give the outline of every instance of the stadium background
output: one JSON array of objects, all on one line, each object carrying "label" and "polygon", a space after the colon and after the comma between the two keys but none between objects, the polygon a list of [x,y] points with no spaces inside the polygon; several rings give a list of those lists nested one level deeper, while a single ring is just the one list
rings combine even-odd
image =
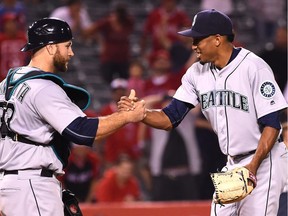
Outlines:
[{"label": "stadium background", "polygon": [[[129,204],[122,203],[108,204],[80,204],[85,216],[125,216],[149,216],[172,216],[176,215],[183,216],[192,216],[209,215],[210,200],[201,201],[181,202],[169,202],[169,204],[164,202],[140,202]],[[111,93],[108,85],[104,83],[97,71],[98,66],[99,48],[96,44],[92,44],[78,43],[77,41],[73,43],[73,48],[75,55],[70,64],[69,73],[62,75],[67,82],[86,88],[91,93],[92,97],[91,109],[97,110],[111,99]],[[264,48],[265,44],[257,43],[257,33],[255,29],[255,22],[253,12],[247,5],[247,0],[233,0],[233,9],[232,18],[237,27],[237,40],[244,44],[249,49],[258,54]],[[131,38],[132,50],[133,55],[136,56],[139,54],[139,46],[138,41],[142,31],[144,21],[150,11],[159,4],[159,0],[124,0],[128,7],[129,12],[134,16],[136,21],[135,30]],[[39,0],[26,0],[25,3],[27,10],[27,23],[30,24],[35,20],[49,15],[51,11],[62,4],[61,1]],[[108,13],[115,1],[107,0],[83,0],[86,5],[90,16],[92,20],[97,20]],[[194,14],[199,11],[201,0],[179,0],[179,6],[183,8],[193,18]],[[287,11],[287,1],[284,10]]]}]

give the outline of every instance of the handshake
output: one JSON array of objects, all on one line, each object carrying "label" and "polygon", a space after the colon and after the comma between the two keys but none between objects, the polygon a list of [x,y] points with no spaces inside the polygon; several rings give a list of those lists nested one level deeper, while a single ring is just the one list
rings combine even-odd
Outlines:
[{"label": "handshake", "polygon": [[146,116],[145,100],[140,100],[140,102],[136,96],[136,93],[134,89],[131,89],[129,96],[122,96],[120,100],[119,100],[117,104],[118,108],[118,111],[123,113],[124,111],[127,115],[127,121],[130,122],[137,122],[142,121]]},{"label": "handshake", "polygon": [[168,116],[164,113],[162,109],[154,109],[153,107],[155,104],[160,102],[163,103],[162,106],[166,106],[171,100],[174,91],[168,92],[168,95],[164,95],[158,94],[147,96],[146,95],[145,100],[139,100],[136,96],[136,92],[132,89],[129,96],[122,96],[118,102],[117,106],[118,108],[118,112],[120,115],[124,115],[125,123],[136,122],[140,121],[145,124],[151,127],[159,129],[168,130],[172,130],[173,126]]}]

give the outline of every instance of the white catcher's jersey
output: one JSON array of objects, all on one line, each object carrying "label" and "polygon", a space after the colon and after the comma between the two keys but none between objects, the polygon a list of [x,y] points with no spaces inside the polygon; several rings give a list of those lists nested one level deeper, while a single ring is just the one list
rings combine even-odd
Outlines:
[{"label": "white catcher's jersey", "polygon": [[[0,145],[0,169],[9,170],[34,169],[45,167],[54,170],[58,173],[62,173],[63,166],[59,159],[58,159],[51,146],[48,146],[53,137],[53,133],[56,131],[60,133],[76,118],[85,116],[81,109],[72,102],[63,89],[52,81],[44,79],[31,79],[22,83],[17,87],[9,101],[10,106],[6,120],[10,129],[26,138],[35,142],[47,145],[47,146],[39,146],[13,141],[10,137],[1,138]],[[35,68],[23,67],[17,71],[16,76],[21,76],[32,70],[36,70]],[[5,83],[5,79],[0,85],[0,102],[5,101],[4,89]],[[3,111],[2,107],[0,107],[0,111],[1,117]]]},{"label": "white catcher's jersey", "polygon": [[285,108],[287,104],[275,80],[271,68],[260,58],[253,53],[241,47],[241,50],[234,60],[220,70],[213,67],[210,62],[202,65],[199,61],[192,65],[187,71],[182,80],[182,84],[175,93],[174,98],[194,105],[195,106],[200,102],[202,111],[211,124],[218,137],[221,150],[224,154],[232,156],[243,154],[256,149],[261,135],[257,119],[275,111]]}]

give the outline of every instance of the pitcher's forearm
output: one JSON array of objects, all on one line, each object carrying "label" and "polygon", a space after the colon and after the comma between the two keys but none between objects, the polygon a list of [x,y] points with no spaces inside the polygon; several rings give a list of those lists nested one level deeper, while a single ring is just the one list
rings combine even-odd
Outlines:
[{"label": "pitcher's forearm", "polygon": [[160,129],[166,130],[170,130],[172,129],[172,125],[170,120],[164,112],[160,109],[146,109],[146,117],[141,121],[144,123],[149,126]]},{"label": "pitcher's forearm", "polygon": [[246,167],[255,174],[256,174],[257,170],[262,162],[273,147],[276,141],[279,134],[279,130],[276,129],[268,126],[266,126],[263,131],[255,154],[250,164]]}]

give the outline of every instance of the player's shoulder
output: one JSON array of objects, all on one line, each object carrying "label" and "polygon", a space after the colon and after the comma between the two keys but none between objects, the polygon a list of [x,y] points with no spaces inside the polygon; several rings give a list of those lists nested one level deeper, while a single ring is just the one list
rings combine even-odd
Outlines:
[{"label": "player's shoulder", "polygon": [[208,63],[203,64],[199,62],[195,62],[188,68],[182,77],[181,81],[182,83],[182,85],[189,85],[193,83],[197,83],[199,79],[200,80],[204,80],[211,76],[210,67],[211,65],[212,64]]},{"label": "player's shoulder", "polygon": [[[41,91],[42,89],[53,88],[57,89],[61,89],[59,85],[58,85],[53,81],[48,78],[44,78],[46,73],[36,68],[25,66],[24,67],[20,67],[16,68],[8,72],[12,73],[11,79],[11,83],[15,86],[22,85],[20,84],[25,83],[25,85],[29,86],[30,90],[33,92]],[[51,73],[48,73],[50,76],[54,75],[54,74],[50,75]],[[27,75],[30,74],[32,75]]]},{"label": "player's shoulder", "polygon": [[246,66],[255,67],[255,69],[264,68],[262,67],[267,67],[267,63],[259,56],[253,52],[244,48],[241,48],[241,50],[238,55],[240,57],[238,58],[247,59],[245,60],[247,64],[245,64]]},{"label": "player's shoulder", "polygon": [[30,86],[36,89],[44,89],[48,87],[51,88],[51,87],[60,88],[59,85],[58,85],[52,81],[48,79],[44,79],[38,78],[37,79],[33,79],[27,80],[24,82],[26,83]]},{"label": "player's shoulder", "polygon": [[208,72],[209,72],[211,65],[211,63],[205,63],[205,64],[198,61],[194,63],[193,63],[187,70],[185,74],[189,74],[195,76],[199,75],[203,75],[203,73]]}]

